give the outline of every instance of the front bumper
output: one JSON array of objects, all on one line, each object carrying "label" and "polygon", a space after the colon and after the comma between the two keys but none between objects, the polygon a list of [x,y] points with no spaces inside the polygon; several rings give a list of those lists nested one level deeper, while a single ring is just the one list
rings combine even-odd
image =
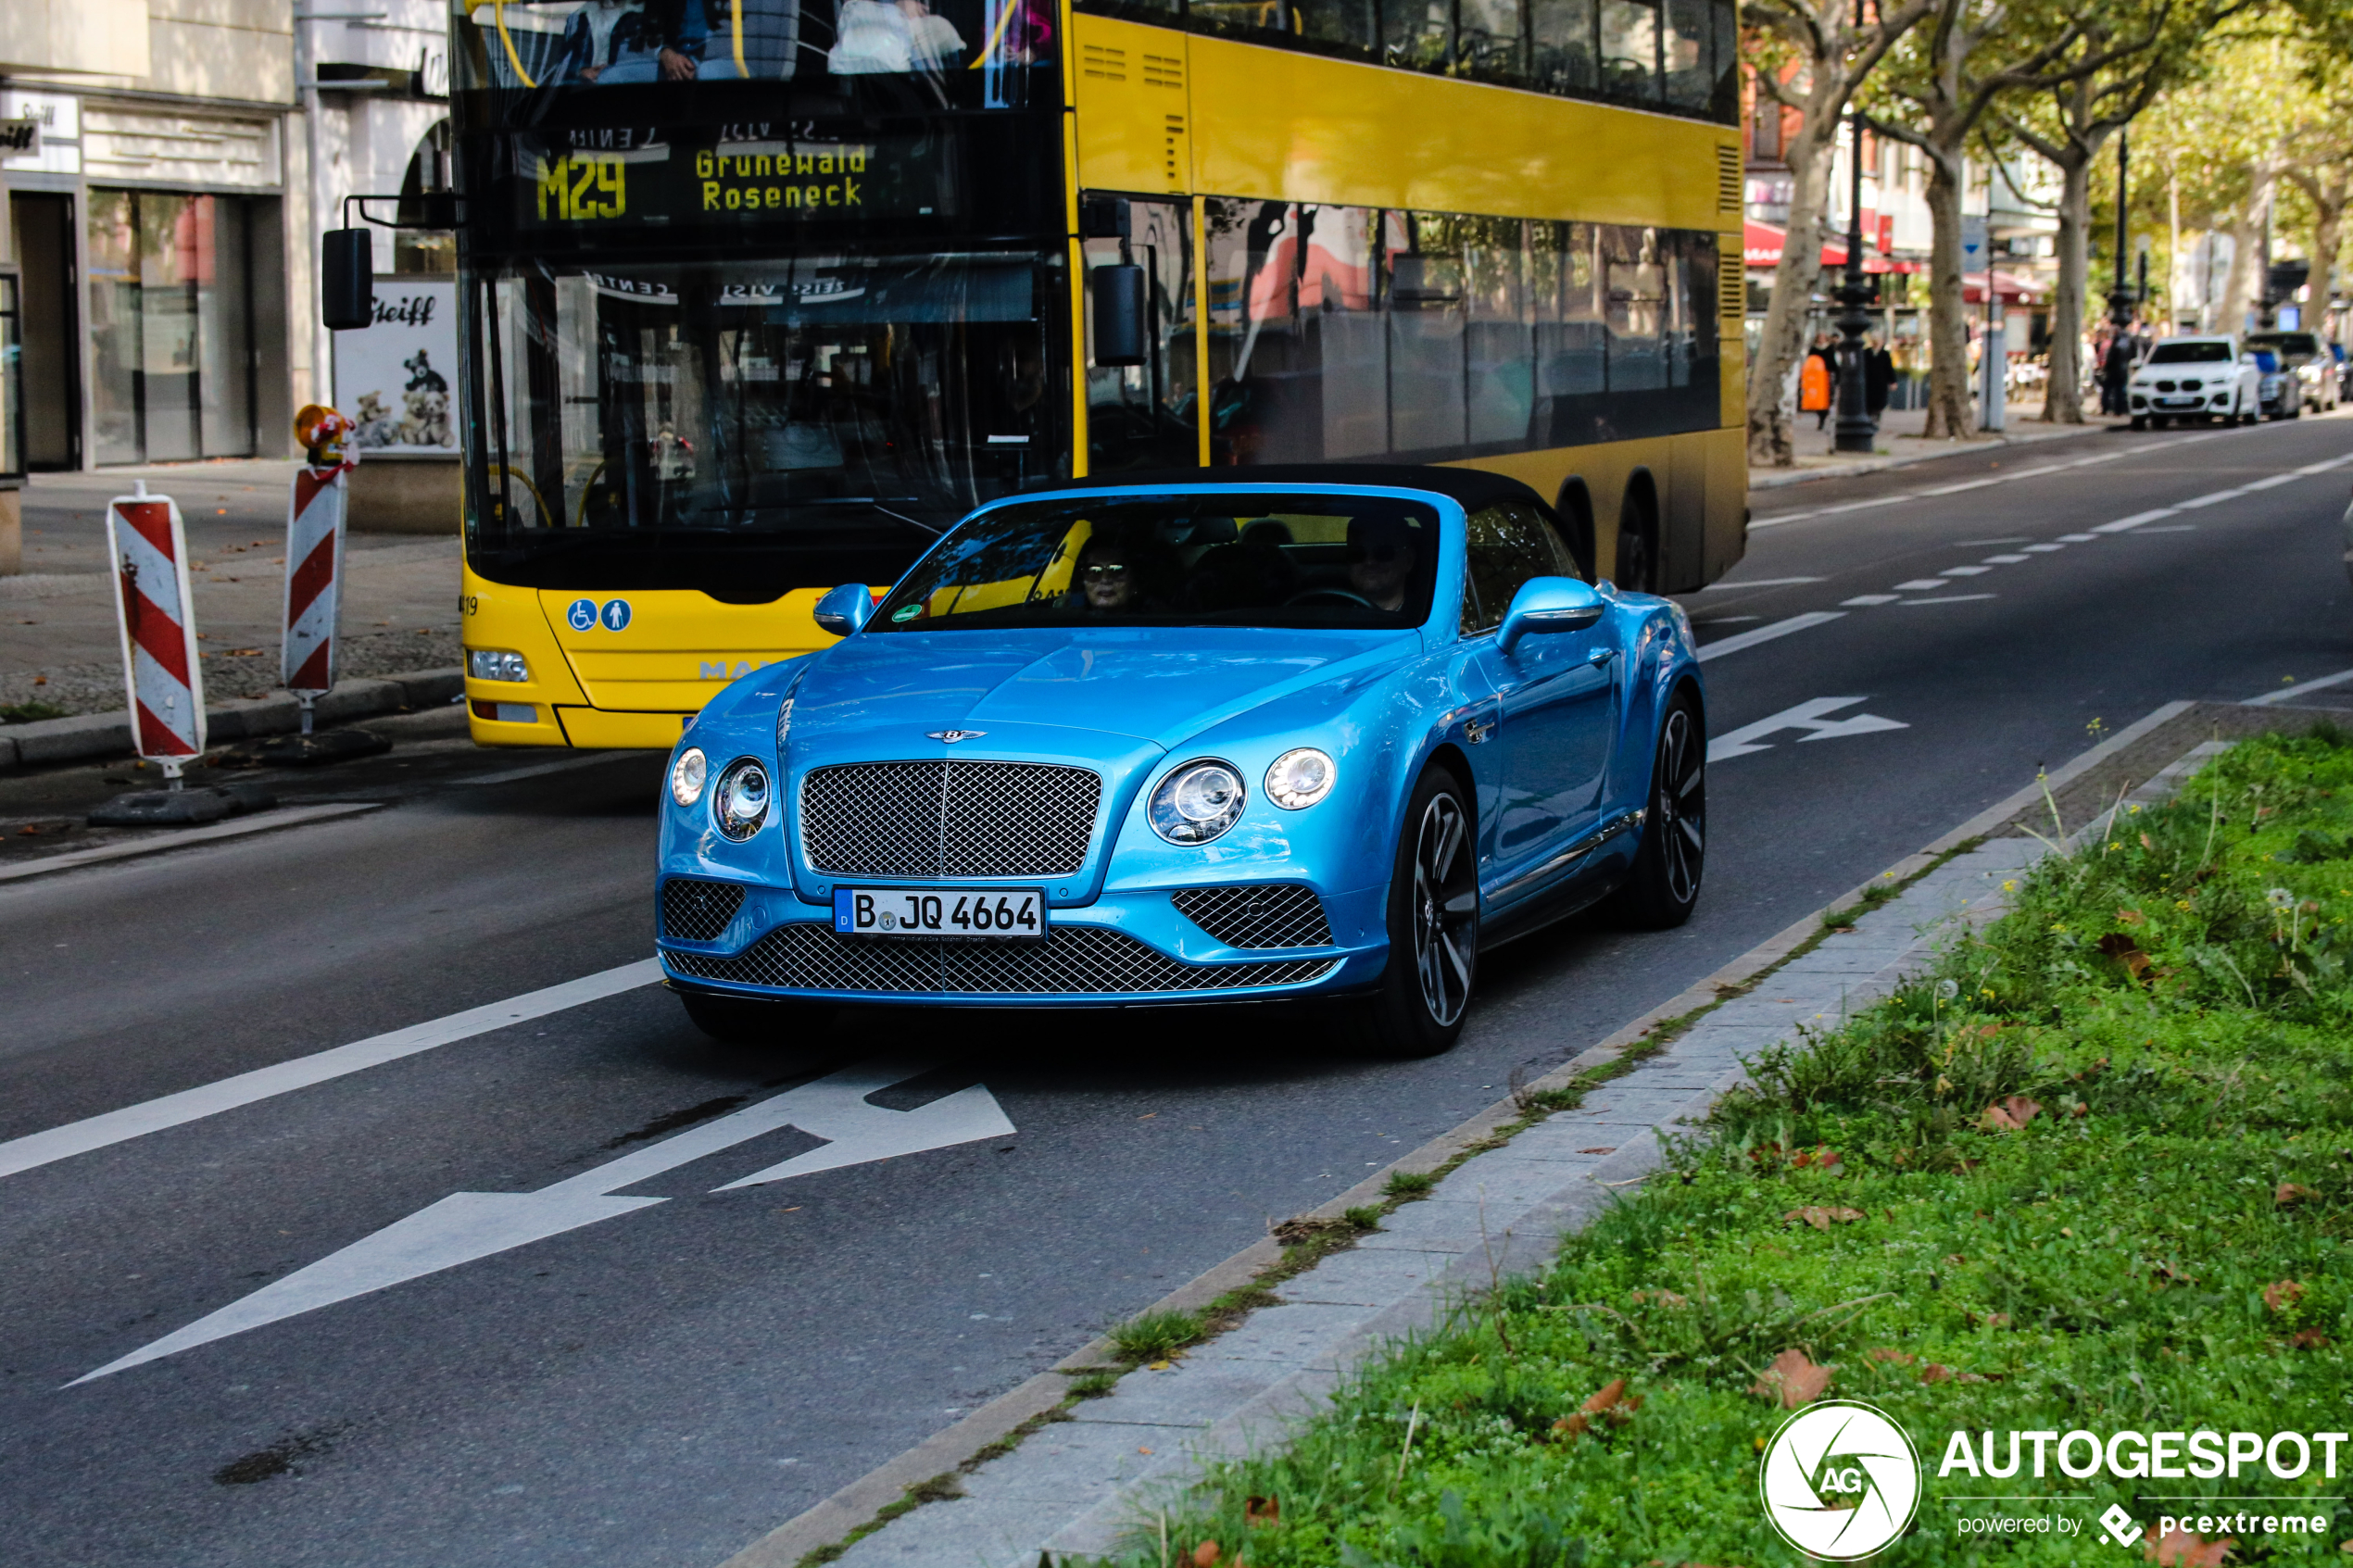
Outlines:
[{"label": "front bumper", "polygon": [[970,938],[857,937],[837,935],[827,913],[799,900],[789,890],[675,877],[664,884],[659,951],[666,974],[685,988],[738,996],[951,1005],[1072,1006],[1248,998],[1361,990],[1377,982],[1387,960],[1382,888],[1320,898],[1328,927],[1315,944],[1241,948],[1227,945],[1179,912],[1172,899],[1181,889],[1123,892],[1076,909],[1054,909],[1046,940],[1023,943]]}]

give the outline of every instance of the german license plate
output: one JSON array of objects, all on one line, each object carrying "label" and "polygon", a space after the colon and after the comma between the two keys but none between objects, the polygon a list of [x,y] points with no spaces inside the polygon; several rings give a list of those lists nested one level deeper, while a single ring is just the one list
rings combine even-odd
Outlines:
[{"label": "german license plate", "polygon": [[878,888],[837,887],[834,894],[834,925],[837,934],[858,936],[984,937],[998,940],[1041,940],[1047,935],[1048,913],[1042,889],[965,889],[900,887]]}]

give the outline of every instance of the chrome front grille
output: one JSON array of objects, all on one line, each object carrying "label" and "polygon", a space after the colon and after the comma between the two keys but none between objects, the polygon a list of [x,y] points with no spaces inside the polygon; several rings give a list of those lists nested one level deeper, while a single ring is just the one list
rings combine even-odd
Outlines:
[{"label": "chrome front grille", "polygon": [[1292,885],[1186,888],[1171,896],[1176,909],[1226,946],[1248,950],[1330,946],[1332,935],[1319,897],[1307,886]]},{"label": "chrome front grille", "polygon": [[661,903],[662,935],[675,939],[703,942],[715,941],[724,934],[741,907],[745,894],[743,885],[674,876],[662,885]]},{"label": "chrome front grille", "polygon": [[1297,984],[1322,977],[1340,960],[1326,959],[1202,965],[1176,960],[1120,932],[1094,926],[1057,925],[1043,943],[841,937],[822,923],[792,923],[774,929],[737,957],[724,958],[673,951],[664,955],[676,973],[694,978],[793,989],[881,994],[940,994],[1011,996],[1149,995]]},{"label": "chrome front grille", "polygon": [[1081,869],[1091,838],[1102,786],[1101,775],[1083,768],[1005,762],[941,760],[845,764],[812,770],[799,789],[802,847],[813,870],[833,876],[989,878],[1063,876]]}]

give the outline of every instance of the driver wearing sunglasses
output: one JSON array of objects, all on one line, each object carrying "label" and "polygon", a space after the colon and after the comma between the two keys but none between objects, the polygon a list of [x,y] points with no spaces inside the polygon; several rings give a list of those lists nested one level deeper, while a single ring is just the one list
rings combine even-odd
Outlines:
[{"label": "driver wearing sunglasses", "polygon": [[1401,610],[1419,557],[1414,530],[1400,518],[1375,515],[1352,519],[1348,530],[1350,587],[1374,608],[1386,611]]}]

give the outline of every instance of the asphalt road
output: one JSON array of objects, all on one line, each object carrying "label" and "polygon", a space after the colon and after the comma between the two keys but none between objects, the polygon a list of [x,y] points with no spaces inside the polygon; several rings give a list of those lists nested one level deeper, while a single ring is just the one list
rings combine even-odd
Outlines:
[{"label": "asphalt road", "polygon": [[[709,1566],[1206,1267],[1567,1056],[2058,762],[2168,699],[2237,699],[2353,668],[2353,609],[2335,526],[2353,470],[2293,471],[2353,453],[2353,417],[2212,433],[2105,434],[1759,495],[1750,555],[1730,583],[1691,599],[1709,656],[1712,731],[1749,739],[1712,770],[1713,851],[1701,916],[1680,933],[1634,936],[1576,922],[1491,955],[1463,1045],[1438,1061],[1367,1066],[1331,1053],[1314,1017],[1270,1009],[1012,1016],[842,1010],[790,1050],[735,1051],[704,1042],[659,988],[639,987],[0,1177],[0,1533],[11,1565]],[[335,786],[395,802],[365,816],[0,887],[0,1140],[13,1139],[644,959],[658,762],[632,757],[472,788],[398,786],[388,760]],[[875,1098],[902,1111],[982,1084],[1014,1132],[728,1192],[722,1185],[820,1146],[800,1131],[765,1132],[618,1188],[664,1200],[75,1384],[82,1377],[458,1193],[533,1194],[838,1069],[882,1059],[937,1068]],[[2284,475],[2292,477],[2117,531],[2097,526]]]}]

